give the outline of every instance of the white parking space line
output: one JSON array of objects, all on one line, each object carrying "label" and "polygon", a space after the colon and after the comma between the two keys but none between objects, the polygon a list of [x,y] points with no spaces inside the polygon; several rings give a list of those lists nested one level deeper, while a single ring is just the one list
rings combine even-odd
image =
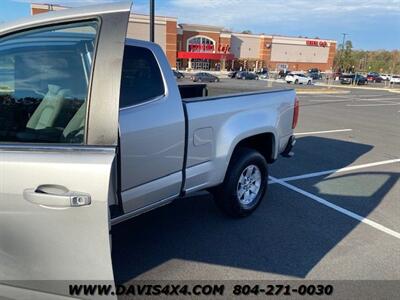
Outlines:
[{"label": "white parking space line", "polygon": [[300,98],[307,98],[307,99],[312,97],[313,98],[336,98],[351,99],[352,96],[350,95],[344,96],[346,95],[342,95],[326,94],[310,94],[308,95],[300,95]]},{"label": "white parking space line", "polygon": [[366,218],[351,211],[334,204],[320,197],[303,190],[283,181],[270,176],[271,180],[291,190],[301,194],[317,202],[335,210],[352,218],[370,226],[376,229],[392,236],[396,238],[400,239],[400,233],[399,233],[384,226],[371,220]]},{"label": "white parking space line", "polygon": [[[364,95],[360,94],[355,96],[358,96],[356,97],[363,98],[374,98],[378,97],[382,98],[387,97],[392,97],[392,98],[396,95],[391,94],[387,94],[379,95],[375,94],[371,95],[366,94]],[[400,98],[399,96],[398,98]]]},{"label": "white parking space line", "polygon": [[308,132],[296,133],[293,135],[298,136],[308,135],[323,134],[328,133],[345,132],[352,131],[352,129],[338,129],[336,130],[332,130],[320,131]]},{"label": "white parking space line", "polygon": [[[396,106],[400,105],[400,102],[396,102],[395,100],[390,100],[382,99],[378,100],[372,99],[346,99],[348,100],[340,99],[328,99],[324,100],[320,99],[306,99],[306,101],[310,103],[331,104],[348,102],[350,103],[345,106],[352,107],[369,107],[390,106]],[[377,102],[379,103],[367,104],[362,104],[364,102]],[[302,106],[308,106],[303,104]],[[360,104],[356,104],[356,103],[360,103]]]},{"label": "white parking space line", "polygon": [[400,103],[396,103],[392,102],[394,103],[388,103],[372,104],[348,104],[345,106],[352,107],[368,107],[385,106],[395,106],[400,105]]},{"label": "white parking space line", "polygon": [[322,102],[327,103],[332,102],[336,103],[337,102],[370,102],[391,103],[399,103],[394,100],[400,100],[400,98],[383,98],[385,97],[379,98],[367,98],[369,99],[363,98],[353,98],[343,97],[343,99],[331,99],[333,98],[325,99],[304,99],[310,102]]},{"label": "white parking space line", "polygon": [[400,100],[400,97],[394,98],[388,98],[383,97],[379,98],[369,98],[367,99],[363,98],[357,99],[355,98],[356,100],[361,101],[375,101],[379,102],[381,101],[385,101],[392,102],[389,100]]},{"label": "white parking space line", "polygon": [[396,163],[400,163],[400,159],[391,159],[393,160],[388,160],[377,162],[364,164],[360,165],[352,166],[336,169],[327,170],[323,171],[294,176],[283,178],[279,178],[279,180],[284,182],[309,178],[321,176],[329,174],[346,172],[360,169],[390,164]]},{"label": "white parking space line", "polygon": [[345,100],[332,99],[324,100],[319,99],[317,100],[307,100],[310,102],[317,102],[322,103],[320,102],[327,103],[334,103],[343,102],[347,102],[351,101],[351,99]]}]

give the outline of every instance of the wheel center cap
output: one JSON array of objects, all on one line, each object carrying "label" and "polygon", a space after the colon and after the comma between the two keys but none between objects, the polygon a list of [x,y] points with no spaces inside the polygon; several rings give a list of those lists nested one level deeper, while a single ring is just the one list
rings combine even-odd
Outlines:
[{"label": "wheel center cap", "polygon": [[261,177],[261,173],[257,166],[251,165],[244,169],[240,177],[239,182],[237,188],[237,195],[241,203],[246,205],[250,203],[255,200],[258,194],[260,189]]}]

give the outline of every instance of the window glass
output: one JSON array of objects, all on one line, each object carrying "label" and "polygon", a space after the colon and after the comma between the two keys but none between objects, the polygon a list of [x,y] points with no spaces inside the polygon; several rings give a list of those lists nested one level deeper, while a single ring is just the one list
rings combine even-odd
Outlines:
[{"label": "window glass", "polygon": [[6,37],[0,39],[0,142],[53,143],[83,143],[85,131],[86,104],[93,57],[93,52],[97,29],[96,22],[85,22],[34,30]]},{"label": "window glass", "polygon": [[164,95],[165,91],[161,72],[157,62],[154,56],[150,50],[142,47],[129,46],[125,46],[121,83],[120,100],[120,108],[132,106],[148,101],[160,96]]}]

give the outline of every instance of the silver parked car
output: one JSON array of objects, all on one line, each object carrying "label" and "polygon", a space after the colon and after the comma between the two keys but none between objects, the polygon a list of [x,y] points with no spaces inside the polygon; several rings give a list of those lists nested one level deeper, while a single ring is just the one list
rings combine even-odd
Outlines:
[{"label": "silver parked car", "polygon": [[218,77],[212,74],[205,72],[200,72],[191,76],[191,78],[193,81],[194,82],[219,82],[220,80]]},{"label": "silver parked car", "polygon": [[58,289],[33,280],[113,281],[110,230],[114,225],[196,191],[212,188],[218,206],[229,216],[242,217],[250,215],[265,197],[268,181],[268,165],[278,159],[279,155],[290,156],[294,142],[293,130],[296,126],[299,106],[294,89],[262,91],[212,97],[182,99],[170,66],[161,47],[154,43],[125,38],[130,12],[130,3],[116,3],[38,15],[22,21],[1,25],[0,30],[0,68],[13,75],[1,81],[0,86],[6,86],[0,94],[0,280],[38,291],[64,294],[67,289]]}]

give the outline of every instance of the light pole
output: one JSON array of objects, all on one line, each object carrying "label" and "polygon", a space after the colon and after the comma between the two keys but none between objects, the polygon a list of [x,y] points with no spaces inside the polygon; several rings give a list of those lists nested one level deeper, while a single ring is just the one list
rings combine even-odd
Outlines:
[{"label": "light pole", "polygon": [[346,33],[342,33],[343,37],[342,44],[342,49],[341,53],[340,58],[341,71],[342,71],[343,57],[345,46],[345,44],[346,36],[350,34]]},{"label": "light pole", "polygon": [[155,0],[150,0],[150,41],[153,42],[154,42],[154,29],[155,23],[154,18],[155,10]]},{"label": "light pole", "polygon": [[349,33],[342,33],[343,37],[342,46],[342,50],[344,50],[344,46],[346,37],[348,34]]}]

